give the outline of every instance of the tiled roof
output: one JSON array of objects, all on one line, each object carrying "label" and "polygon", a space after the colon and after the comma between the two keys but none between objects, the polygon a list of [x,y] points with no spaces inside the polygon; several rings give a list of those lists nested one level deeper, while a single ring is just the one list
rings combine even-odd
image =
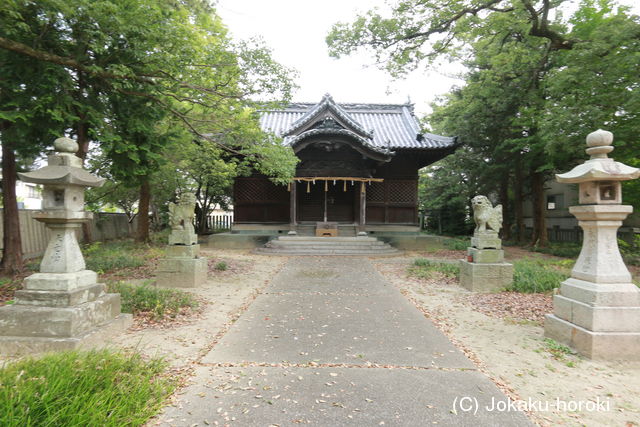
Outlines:
[{"label": "tiled roof", "polygon": [[277,136],[284,137],[284,143],[290,143],[304,129],[307,124],[323,118],[324,110],[328,116],[331,112],[342,120],[358,134],[363,130],[372,148],[385,149],[438,149],[456,146],[456,138],[441,136],[427,133],[421,134],[418,122],[412,112],[412,104],[379,104],[335,103],[329,95],[326,95],[320,103],[292,103],[283,110],[272,110],[261,112],[260,123],[263,130],[275,133]]}]

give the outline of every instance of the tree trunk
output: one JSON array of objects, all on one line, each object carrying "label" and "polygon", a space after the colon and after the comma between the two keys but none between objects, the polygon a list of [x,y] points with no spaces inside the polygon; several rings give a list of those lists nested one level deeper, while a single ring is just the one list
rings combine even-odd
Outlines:
[{"label": "tree trunk", "polygon": [[149,232],[149,211],[151,192],[148,177],[145,177],[140,187],[140,194],[138,208],[138,225],[136,241],[139,242],[145,243],[150,241]]},{"label": "tree trunk", "polygon": [[[83,160],[83,164],[86,159],[88,153],[89,145],[89,139],[88,134],[89,128],[88,124],[84,120],[85,115],[80,113],[80,121],[77,123],[76,130],[77,141],[79,148],[76,154],[79,157]],[[84,222],[82,225],[82,239],[84,243],[90,243],[93,241],[91,224],[88,222]]]},{"label": "tree trunk", "polygon": [[500,202],[503,208],[503,226],[501,234],[502,234],[501,238],[504,240],[511,240],[511,211],[510,207],[508,190],[509,188],[509,174],[505,173],[502,178],[500,184]]},{"label": "tree trunk", "polygon": [[[0,263],[0,268],[3,274],[12,275],[22,272],[24,267],[20,232],[19,213],[17,204],[16,189],[17,174],[15,153],[11,143],[2,137],[2,179],[3,213],[2,217],[3,225],[3,246],[2,259]],[[0,123],[0,131],[9,127],[9,122]]]},{"label": "tree trunk", "polygon": [[514,205],[516,232],[516,237],[518,244],[523,244],[525,240],[524,209],[523,208],[523,187],[524,183],[522,167],[519,161],[515,171]]},{"label": "tree trunk", "polygon": [[531,244],[535,246],[544,247],[548,245],[548,238],[546,224],[546,209],[544,197],[544,174],[540,172],[532,172],[531,178],[533,201],[533,234]]}]

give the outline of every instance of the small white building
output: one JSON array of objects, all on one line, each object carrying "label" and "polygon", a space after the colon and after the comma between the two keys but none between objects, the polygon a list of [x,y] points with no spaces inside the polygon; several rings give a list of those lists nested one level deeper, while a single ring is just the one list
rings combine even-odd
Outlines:
[{"label": "small white building", "polygon": [[16,195],[19,209],[26,209],[37,210],[42,209],[42,191],[40,186],[36,184],[22,182],[19,179],[16,183]]}]

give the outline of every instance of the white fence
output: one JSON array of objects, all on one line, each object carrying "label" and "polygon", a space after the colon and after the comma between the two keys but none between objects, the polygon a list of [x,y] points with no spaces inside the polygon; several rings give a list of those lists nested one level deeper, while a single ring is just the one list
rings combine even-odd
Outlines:
[{"label": "white fence", "polygon": [[[32,217],[39,211],[35,210],[19,210],[20,232],[21,236],[23,253],[25,258],[32,258],[37,257],[43,254],[48,241],[49,233],[46,229],[43,223],[37,221]],[[93,241],[102,241],[131,236],[134,233],[136,221],[129,223],[125,214],[113,213],[96,213],[91,223],[91,232]],[[0,220],[0,250],[2,247],[3,226]],[[78,229],[78,238],[82,241],[82,234],[81,229]],[[0,216],[4,213],[0,208]]]},{"label": "white fence", "polygon": [[233,214],[224,214],[220,215],[211,215],[207,217],[207,227],[209,230],[230,229],[233,222]]}]

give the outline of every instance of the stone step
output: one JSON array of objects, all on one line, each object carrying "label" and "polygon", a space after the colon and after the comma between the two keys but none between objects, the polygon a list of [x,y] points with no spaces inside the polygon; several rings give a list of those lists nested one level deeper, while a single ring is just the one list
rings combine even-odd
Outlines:
[{"label": "stone step", "polygon": [[305,249],[295,250],[281,249],[257,248],[256,253],[268,255],[308,255],[312,256],[319,255],[347,255],[370,256],[389,256],[402,254],[401,252],[392,248],[381,251],[346,250],[334,249]]},{"label": "stone step", "polygon": [[267,246],[273,247],[288,246],[326,246],[330,247],[349,246],[384,246],[386,243],[379,241],[366,241],[362,242],[352,241],[334,241],[330,242],[322,241],[285,241],[273,240],[269,242],[268,241]]},{"label": "stone step", "polygon": [[376,252],[388,250],[394,248],[387,246],[358,246],[354,245],[340,246],[333,246],[295,245],[287,245],[285,246],[271,246],[265,247],[265,249],[284,250],[351,250],[355,251],[372,252]]},{"label": "stone step", "polygon": [[365,236],[351,237],[347,236],[329,237],[302,236],[301,236],[281,236],[273,240],[282,241],[296,241],[300,242],[303,241],[326,242],[375,242],[379,241],[377,238]]},{"label": "stone step", "polygon": [[301,236],[281,236],[268,242],[265,246],[256,250],[256,253],[264,254],[285,255],[353,255],[376,256],[395,255],[401,252],[376,238],[367,236],[349,237],[327,237]]}]

